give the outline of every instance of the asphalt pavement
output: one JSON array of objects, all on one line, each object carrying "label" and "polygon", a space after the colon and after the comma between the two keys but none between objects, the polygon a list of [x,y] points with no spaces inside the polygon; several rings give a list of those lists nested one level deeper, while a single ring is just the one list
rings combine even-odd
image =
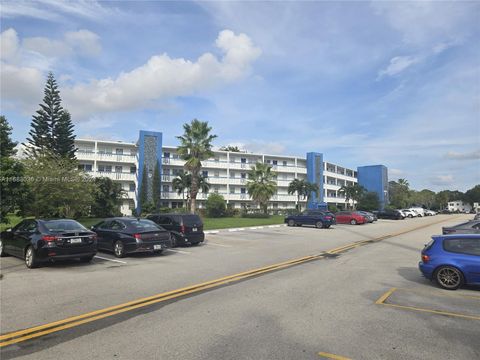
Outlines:
[{"label": "asphalt pavement", "polygon": [[[376,223],[356,226],[338,225],[330,229],[287,227],[255,229],[208,234],[206,243],[202,246],[177,248],[160,255],[137,255],[116,260],[112,254],[102,253],[89,264],[62,262],[31,270],[26,269],[21,260],[9,257],[1,259],[1,334],[26,330],[32,337],[1,348],[1,359],[182,359],[318,359],[322,358],[355,359],[480,359],[480,294],[478,288],[468,287],[453,292],[440,289],[422,277],[417,268],[421,249],[433,234],[441,233],[441,227],[461,222],[469,216],[439,216],[395,221],[381,220]],[[45,324],[44,328],[33,330],[29,328]]]}]

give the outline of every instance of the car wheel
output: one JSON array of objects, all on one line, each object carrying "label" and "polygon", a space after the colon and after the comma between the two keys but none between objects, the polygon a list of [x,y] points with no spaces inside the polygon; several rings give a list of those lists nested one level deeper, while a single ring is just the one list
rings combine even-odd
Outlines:
[{"label": "car wheel", "polygon": [[325,229],[329,229],[331,225],[325,225],[324,227]]},{"label": "car wheel", "polygon": [[291,227],[295,225],[295,221],[291,219],[290,221],[289,219],[287,225]]},{"label": "car wheel", "polygon": [[4,249],[3,242],[0,238],[0,257],[4,257],[9,255],[4,251]]},{"label": "car wheel", "polygon": [[91,262],[94,256],[95,255],[92,255],[90,256],[81,257],[80,260],[80,261],[84,263],[88,263]]},{"label": "car wheel", "polygon": [[114,244],[114,255],[119,258],[123,258],[125,255],[125,251],[123,242],[119,240],[117,240]]},{"label": "car wheel", "polygon": [[449,290],[455,290],[459,288],[464,282],[464,277],[461,271],[455,267],[449,266],[443,266],[435,271],[434,277],[438,285],[443,288]]},{"label": "car wheel", "polygon": [[170,237],[171,243],[172,248],[177,246],[177,240],[174,234],[170,233]]},{"label": "car wheel", "polygon": [[29,246],[26,251],[25,254],[25,263],[27,267],[27,268],[31,269],[37,267],[38,265],[38,261],[37,263],[35,252],[32,246]]},{"label": "car wheel", "polygon": [[154,255],[161,255],[163,252],[163,250],[156,250],[158,251],[154,251]]},{"label": "car wheel", "polygon": [[351,219],[350,224],[352,225],[356,225],[357,223],[358,222],[354,219]]},{"label": "car wheel", "polygon": [[323,222],[321,221],[317,221],[315,225],[317,229],[318,228],[323,228]]},{"label": "car wheel", "polygon": [[409,218],[413,218],[413,215],[409,214],[408,216]]}]

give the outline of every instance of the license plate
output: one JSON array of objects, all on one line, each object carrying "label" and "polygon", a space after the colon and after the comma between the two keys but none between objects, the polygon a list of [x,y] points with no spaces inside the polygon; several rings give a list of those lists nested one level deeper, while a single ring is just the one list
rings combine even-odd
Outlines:
[{"label": "license plate", "polygon": [[161,250],[162,249],[162,245],[155,245],[153,246],[154,250]]},{"label": "license plate", "polygon": [[72,238],[71,240],[70,238],[70,243],[73,244],[75,244],[82,243],[82,239],[80,238]]},{"label": "license plate", "polygon": [[197,230],[197,228],[195,227],[191,229],[193,230],[191,231],[196,232]]}]

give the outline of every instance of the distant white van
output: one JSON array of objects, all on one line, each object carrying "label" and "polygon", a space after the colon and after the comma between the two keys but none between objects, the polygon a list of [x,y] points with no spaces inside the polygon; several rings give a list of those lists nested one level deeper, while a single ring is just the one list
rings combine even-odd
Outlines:
[{"label": "distant white van", "polygon": [[421,217],[425,216],[425,210],[423,208],[419,207],[412,207],[408,209],[411,210],[419,214],[420,218]]}]

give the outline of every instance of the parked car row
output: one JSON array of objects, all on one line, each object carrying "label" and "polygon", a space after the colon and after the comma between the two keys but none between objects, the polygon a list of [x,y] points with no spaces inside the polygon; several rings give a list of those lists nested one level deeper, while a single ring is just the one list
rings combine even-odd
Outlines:
[{"label": "parked car row", "polygon": [[363,211],[341,211],[334,214],[331,212],[325,210],[309,209],[300,214],[285,216],[284,222],[289,226],[297,226],[310,225],[319,228],[330,228],[331,225],[340,224],[349,224],[354,225],[367,223],[371,223],[378,220],[375,214]]},{"label": "parked car row", "polygon": [[0,234],[0,256],[12,255],[24,259],[27,268],[34,268],[44,262],[76,258],[83,262],[90,262],[98,251],[112,252],[117,257],[122,258],[128,254],[142,252],[151,252],[159,254],[164,250],[179,245],[196,245],[204,241],[203,223],[198,215],[184,214],[162,214],[150,216],[146,219],[129,217],[118,217],[105,219],[88,229],[78,222],[70,219],[55,219],[51,220],[37,219],[25,219],[14,227],[5,231]]}]

